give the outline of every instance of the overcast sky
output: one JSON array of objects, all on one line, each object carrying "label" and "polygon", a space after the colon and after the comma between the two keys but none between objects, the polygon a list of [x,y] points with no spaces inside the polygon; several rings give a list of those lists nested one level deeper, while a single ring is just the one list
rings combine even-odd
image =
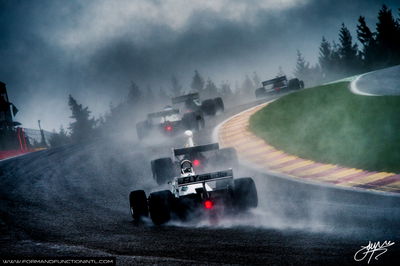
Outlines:
[{"label": "overcast sky", "polygon": [[37,120],[41,119],[44,128],[51,130],[61,125],[68,126],[70,113],[67,104],[67,98],[70,93],[97,115],[107,110],[110,102],[117,103],[126,95],[131,80],[136,82],[143,88],[150,86],[156,89],[169,87],[171,75],[176,75],[181,81],[185,88],[189,87],[194,70],[198,69],[203,76],[212,78],[217,84],[224,80],[229,80],[233,88],[236,81],[241,82],[246,74],[257,72],[262,79],[273,77],[281,66],[287,75],[292,75],[296,58],[296,49],[300,50],[311,63],[317,63],[318,49],[323,34],[330,41],[337,39],[337,34],[342,21],[348,26],[354,37],[358,16],[363,15],[371,28],[375,28],[377,13],[383,3],[387,4],[397,17],[400,1],[350,0],[250,0],[246,1],[210,0],[191,1],[183,0],[79,0],[58,1],[54,0],[21,1],[17,0],[0,0],[0,81],[6,82],[11,100],[20,110],[16,118],[26,127],[36,127]]}]

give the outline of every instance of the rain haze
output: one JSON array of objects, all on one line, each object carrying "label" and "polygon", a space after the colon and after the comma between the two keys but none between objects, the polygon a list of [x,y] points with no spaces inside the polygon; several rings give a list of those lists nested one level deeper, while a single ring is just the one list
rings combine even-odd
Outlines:
[{"label": "rain haze", "polygon": [[35,127],[38,119],[42,120],[43,127],[48,130],[57,129],[62,125],[68,127],[70,113],[67,102],[69,93],[91,110],[95,118],[109,110],[110,102],[118,103],[126,96],[131,81],[137,82],[141,89],[152,88],[155,92],[161,89],[167,91],[171,86],[171,76],[175,75],[186,90],[190,87],[191,78],[196,68],[205,78],[210,77],[217,85],[227,80],[233,88],[244,79],[245,75],[257,72],[261,79],[267,79],[276,75],[280,66],[287,75],[292,75],[296,59],[296,49],[300,50],[311,64],[317,63],[318,49],[323,35],[330,41],[337,40],[337,34],[342,22],[349,28],[355,41],[355,29],[358,16],[363,15],[373,30],[376,22],[376,15],[383,2],[396,13],[398,1],[328,1],[324,0],[216,1],[149,1],[145,0],[131,1],[124,0],[120,1],[17,1],[0,1],[0,57],[2,63],[0,67],[0,80],[7,84],[10,99],[20,110],[16,118],[26,127]]}]

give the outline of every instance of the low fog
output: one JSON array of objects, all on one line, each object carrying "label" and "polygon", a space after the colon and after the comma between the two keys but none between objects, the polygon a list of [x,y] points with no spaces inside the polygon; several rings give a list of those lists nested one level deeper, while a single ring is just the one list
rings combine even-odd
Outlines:
[{"label": "low fog", "polygon": [[95,117],[105,113],[109,108],[110,103],[118,104],[126,97],[131,81],[136,82],[143,91],[150,87],[155,91],[163,90],[167,92],[171,89],[171,76],[175,75],[185,89],[189,89],[194,70],[198,70],[204,78],[211,78],[218,87],[223,82],[228,82],[232,89],[255,71],[262,80],[275,76],[281,68],[289,76],[293,75],[297,49],[302,52],[306,60],[313,64],[317,62],[319,44],[324,35],[328,41],[336,40],[341,23],[345,23],[354,36],[358,16],[363,15],[371,26],[375,24],[376,13],[384,2],[395,11],[394,1],[336,1],[318,0],[223,1],[149,1],[145,0],[129,1],[10,1],[0,0],[0,27],[1,31],[0,54],[0,80],[7,84],[10,100],[21,110],[16,118],[25,127],[36,128],[36,123],[39,118],[44,128],[50,130],[68,126],[70,113],[67,103],[70,93],[82,104],[89,107]]}]

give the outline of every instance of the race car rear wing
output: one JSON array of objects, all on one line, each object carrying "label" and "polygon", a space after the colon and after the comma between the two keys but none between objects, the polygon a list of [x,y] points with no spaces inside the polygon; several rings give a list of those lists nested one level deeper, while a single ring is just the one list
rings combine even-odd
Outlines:
[{"label": "race car rear wing", "polygon": [[173,150],[174,154],[174,156],[179,156],[187,154],[197,153],[200,152],[204,152],[214,150],[218,150],[219,148],[219,144],[217,143],[214,143],[210,144],[202,145],[191,147],[175,149]]},{"label": "race car rear wing", "polygon": [[178,186],[184,186],[193,184],[202,183],[224,179],[233,178],[233,173],[232,168],[228,170],[215,172],[211,173],[196,175],[184,177],[181,177],[177,179],[178,182]]},{"label": "race car rear wing", "polygon": [[188,94],[176,97],[171,99],[172,100],[172,104],[176,104],[178,103],[185,102],[187,100],[191,99],[196,100],[194,99],[199,99],[199,93],[190,93],[192,94]]},{"label": "race car rear wing", "polygon": [[287,81],[287,80],[286,76],[281,76],[279,77],[265,81],[262,82],[262,85],[265,86],[273,84],[280,82]]},{"label": "race car rear wing", "polygon": [[154,118],[167,116],[175,114],[179,114],[179,110],[177,109],[171,109],[173,110],[168,110],[152,113],[148,114],[148,117],[149,119]]}]

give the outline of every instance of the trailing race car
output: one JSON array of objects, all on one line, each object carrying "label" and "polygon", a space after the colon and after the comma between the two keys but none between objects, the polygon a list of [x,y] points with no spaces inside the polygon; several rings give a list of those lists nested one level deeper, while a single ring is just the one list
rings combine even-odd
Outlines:
[{"label": "trailing race car", "polygon": [[196,174],[191,160],[183,160],[180,165],[181,173],[170,184],[170,189],[151,193],[148,198],[143,190],[136,190],[131,192],[129,196],[131,216],[136,222],[145,217],[150,217],[154,224],[159,225],[163,224],[172,219],[177,219],[186,220],[193,217],[206,217],[214,219],[221,215],[227,215],[245,211],[258,206],[258,199],[256,187],[253,179],[249,177],[234,179],[232,169],[221,171],[202,174]]},{"label": "trailing race car", "polygon": [[184,112],[201,111],[205,114],[208,115],[212,116],[216,115],[217,112],[223,112],[224,110],[224,105],[223,101],[221,97],[219,97],[212,99],[207,99],[201,102],[200,103],[199,93],[190,93],[192,94],[188,94],[172,98],[172,104],[175,104],[184,103]]},{"label": "trailing race car", "polygon": [[174,109],[171,107],[167,107],[162,111],[148,114],[147,120],[139,122],[136,125],[137,134],[139,139],[142,139],[147,136],[152,132],[157,131],[167,136],[172,136],[185,131],[186,130],[193,130],[197,131],[204,127],[204,123],[205,125],[203,114],[200,112],[189,112],[182,115],[178,109]]},{"label": "trailing race car", "polygon": [[[303,81],[298,79],[298,78],[291,79],[288,81],[285,75],[272,79],[262,82],[263,87],[258,88],[255,92],[256,98],[260,98],[265,97],[269,95],[279,93],[283,91],[292,90],[296,90],[304,88],[304,83]],[[264,87],[266,86],[270,86],[268,85],[273,85],[268,89]]]},{"label": "trailing race car", "polygon": [[191,131],[186,131],[185,135],[189,138],[185,148],[172,149],[173,156],[156,159],[151,161],[151,168],[154,180],[160,185],[172,181],[175,176],[179,174],[180,168],[180,163],[184,160],[190,160],[193,164],[194,169],[198,172],[203,172],[209,169],[219,169],[237,167],[238,161],[236,150],[230,147],[220,149],[218,143],[209,144],[196,146],[193,144],[192,133]]}]

